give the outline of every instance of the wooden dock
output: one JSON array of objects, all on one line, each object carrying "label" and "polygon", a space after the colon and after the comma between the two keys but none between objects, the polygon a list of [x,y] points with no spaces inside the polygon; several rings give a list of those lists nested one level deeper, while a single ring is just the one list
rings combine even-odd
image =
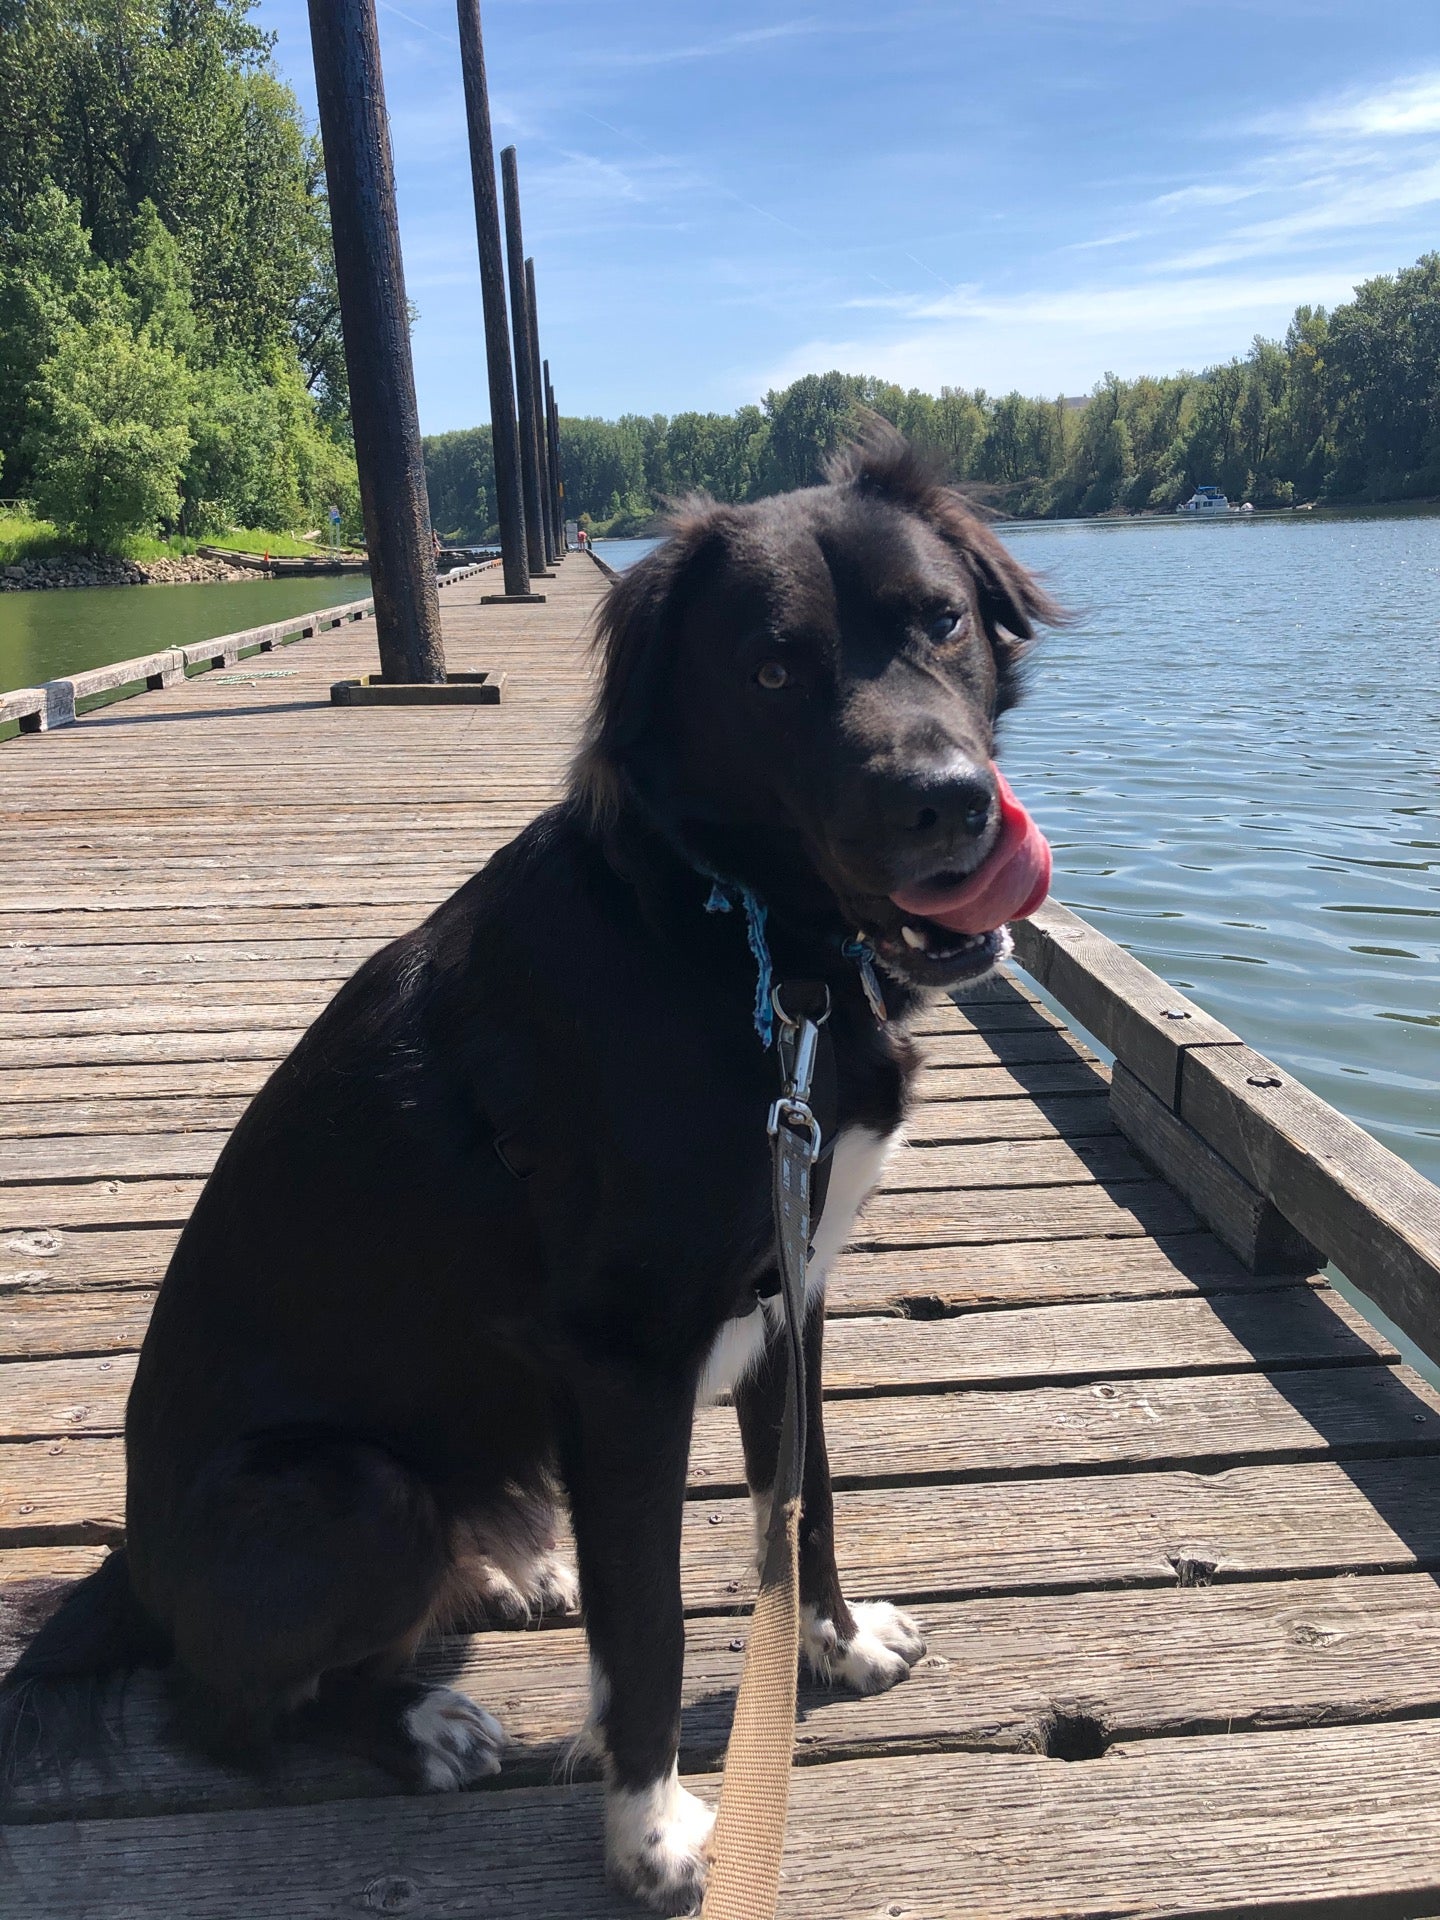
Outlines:
[{"label": "wooden dock", "polygon": [[[866,1701],[803,1688],[782,1913],[790,1920],[1100,1920],[1100,1916],[1337,1915],[1414,1920],[1440,1910],[1440,1398],[1324,1283],[1312,1247],[1372,1256],[1410,1325],[1440,1320],[1436,1194],[1274,1075],[1241,1042],[1061,910],[1025,934],[1021,957],[1120,1058],[1114,1076],[1016,977],[962,1009],[943,1004],[926,1021],[923,1103],[832,1284],[827,1355],[839,1551],[850,1594],[904,1600],[926,1624],[930,1651],[905,1685]],[[605,583],[580,555],[561,565],[542,606],[482,608],[485,575],[452,584],[443,598],[449,664],[509,674],[500,707],[332,708],[329,684],[371,667],[373,627],[347,625],[0,747],[0,1668],[69,1580],[92,1568],[123,1532],[122,1407],[150,1306],[178,1231],[243,1105],[361,958],[424,915],[556,793],[588,684],[579,631]],[[0,1911],[37,1920],[307,1920],[363,1913],[583,1920],[635,1914],[603,1884],[598,1785],[556,1772],[585,1711],[584,1636],[573,1624],[456,1638],[424,1658],[502,1717],[513,1746],[493,1791],[415,1800],[363,1765],[297,1753],[268,1784],[189,1760],[167,1745],[157,1682],[139,1675],[124,1693],[124,1745],[56,1780],[11,1782],[0,1837]],[[682,1766],[712,1796],[743,1652],[752,1530],[732,1414],[717,1408],[697,1421],[683,1563],[689,1627]]]}]

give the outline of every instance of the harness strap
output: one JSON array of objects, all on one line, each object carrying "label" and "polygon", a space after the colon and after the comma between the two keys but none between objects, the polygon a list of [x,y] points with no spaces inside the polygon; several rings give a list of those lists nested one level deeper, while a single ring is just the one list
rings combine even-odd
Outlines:
[{"label": "harness strap", "polygon": [[818,1018],[797,1011],[803,997],[814,1003],[813,989],[777,986],[771,996],[780,1024],[784,1090],[771,1109],[772,1193],[785,1347],[785,1395],[774,1485],[757,1597],[724,1770],[702,1920],[774,1920],[786,1824],[795,1721],[800,1619],[798,1548],[805,1452],[806,1392],[803,1339],[810,1234],[811,1175],[820,1150],[820,1130],[808,1102],[820,1027],[829,1014],[828,989]]}]

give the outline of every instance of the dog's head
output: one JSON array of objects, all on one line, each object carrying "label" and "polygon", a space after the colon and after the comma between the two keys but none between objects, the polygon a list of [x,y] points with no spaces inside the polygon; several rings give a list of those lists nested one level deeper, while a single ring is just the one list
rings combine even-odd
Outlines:
[{"label": "dog's head", "polygon": [[[695,500],[678,515],[669,539],[617,581],[600,616],[601,679],[589,730],[575,769],[575,794],[598,822],[636,802],[695,862],[756,886],[774,905],[833,921],[836,931],[868,935],[890,972],[918,987],[949,987],[988,971],[1001,947],[998,932],[956,933],[965,915],[945,912],[1008,829],[993,763],[995,719],[1018,698],[1018,664],[1038,625],[1060,617],[1045,593],[897,435],[876,429],[834,466],[829,484],[740,507]],[[948,927],[914,909],[919,901],[946,915]],[[1000,919],[1021,910],[1000,888]]]}]

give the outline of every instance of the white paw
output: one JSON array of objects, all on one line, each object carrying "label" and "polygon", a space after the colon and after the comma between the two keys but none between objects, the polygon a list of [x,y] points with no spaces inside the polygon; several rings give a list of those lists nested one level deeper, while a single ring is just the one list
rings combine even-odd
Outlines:
[{"label": "white paw", "polygon": [[535,1563],[531,1596],[536,1611],[543,1615],[576,1613],[580,1606],[580,1586],[577,1572],[559,1553],[542,1554]]},{"label": "white paw", "polygon": [[611,1788],[606,1799],[606,1852],[609,1875],[620,1889],[663,1915],[697,1914],[703,1894],[708,1864],[706,1851],[714,1821],[713,1809],[681,1787],[673,1767],[669,1777],[637,1792]]},{"label": "white paw", "polygon": [[473,1596],[483,1608],[486,1618],[495,1626],[520,1629],[532,1625],[540,1616],[578,1611],[580,1601],[579,1580],[573,1568],[557,1553],[548,1551],[516,1562],[509,1570],[490,1560],[476,1562],[471,1569]]},{"label": "white paw", "polygon": [[498,1722],[485,1710],[455,1690],[438,1687],[430,1690],[404,1714],[404,1727],[417,1752],[423,1790],[433,1792],[459,1791],[501,1771],[500,1754],[506,1739]]},{"label": "white paw", "polygon": [[861,1694],[881,1693],[903,1680],[925,1651],[925,1641],[916,1620],[887,1602],[861,1602],[849,1607],[857,1629],[852,1639],[842,1643],[832,1621],[818,1615],[812,1607],[802,1608],[801,1654],[813,1677],[825,1685],[840,1685]]}]

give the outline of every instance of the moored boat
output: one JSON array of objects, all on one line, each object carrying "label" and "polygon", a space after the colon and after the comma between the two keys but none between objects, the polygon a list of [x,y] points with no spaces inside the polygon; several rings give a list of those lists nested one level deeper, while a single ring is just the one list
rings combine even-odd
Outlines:
[{"label": "moored boat", "polygon": [[1191,498],[1179,504],[1176,509],[1177,514],[1223,514],[1232,511],[1228,498],[1219,487],[1207,484],[1198,486]]}]

